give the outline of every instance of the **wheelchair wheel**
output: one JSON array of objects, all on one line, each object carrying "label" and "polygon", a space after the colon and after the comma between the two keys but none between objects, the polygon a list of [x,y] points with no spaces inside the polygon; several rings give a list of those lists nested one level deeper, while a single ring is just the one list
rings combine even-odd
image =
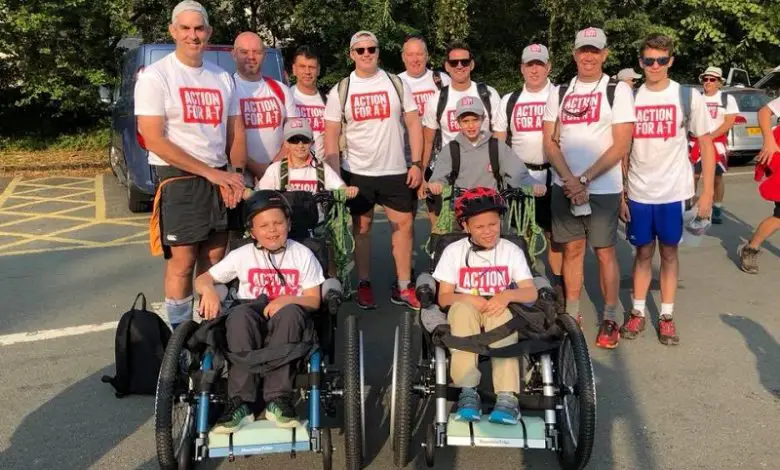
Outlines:
[{"label": "wheelchair wheel", "polygon": [[331,436],[331,431],[328,427],[321,430],[321,439],[320,443],[322,451],[323,466],[323,470],[332,470],[332,458],[333,450]]},{"label": "wheelchair wheel", "polygon": [[196,402],[194,395],[189,385],[188,366],[192,356],[185,348],[186,342],[199,327],[193,320],[180,325],[174,332],[166,348],[158,379],[155,404],[155,436],[158,461],[161,469],[168,470],[194,468],[194,453]]},{"label": "wheelchair wheel", "polygon": [[409,448],[411,436],[411,427],[412,389],[414,373],[414,365],[412,361],[412,313],[404,312],[400,327],[396,330],[394,356],[391,408],[391,437],[394,453],[394,464],[401,469],[407,465],[409,458]]},{"label": "wheelchair wheel", "polygon": [[361,353],[362,353],[360,334],[358,327],[358,321],[356,315],[349,315],[346,320],[344,355],[344,424],[346,466],[348,470],[358,470],[362,468],[363,446],[363,425],[362,408],[363,404],[362,389]]},{"label": "wheelchair wheel", "polygon": [[434,424],[430,424],[427,428],[425,444],[425,450],[424,454],[427,467],[431,468],[434,466],[435,460],[436,444],[435,429]]},{"label": "wheelchair wheel", "polygon": [[558,351],[554,372],[554,380],[562,399],[562,407],[557,412],[557,418],[560,428],[559,450],[558,457],[563,470],[582,470],[590,460],[595,432],[596,406],[596,394],[592,366],[585,338],[574,319],[567,315],[562,315],[557,318],[565,332],[563,339]]}]

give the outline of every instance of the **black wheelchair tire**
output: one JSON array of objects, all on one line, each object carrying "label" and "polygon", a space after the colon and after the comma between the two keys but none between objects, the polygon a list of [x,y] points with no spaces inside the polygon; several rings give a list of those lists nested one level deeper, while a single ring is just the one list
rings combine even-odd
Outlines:
[{"label": "black wheelchair tire", "polygon": [[186,431],[189,435],[190,442],[181,450],[182,458],[174,453],[173,420],[172,412],[175,398],[174,394],[180,368],[179,358],[186,342],[199,327],[197,323],[190,321],[181,324],[174,332],[167,345],[159,374],[155,402],[155,437],[158,462],[161,470],[180,470],[194,468],[194,452],[195,426],[194,419]]},{"label": "black wheelchair tire", "polygon": [[[577,416],[579,423],[579,428],[576,432],[576,440],[572,437],[574,433],[567,418],[566,403],[556,412],[559,429],[559,445],[558,460],[563,470],[582,470],[587,464],[591,455],[595,434],[596,408],[596,393],[592,365],[587,346],[587,341],[579,327],[571,316],[565,314],[558,317],[558,321],[566,333],[559,348],[554,370],[554,380],[560,391],[565,387],[562,370],[566,356],[570,355],[575,367],[577,376],[576,381],[573,385],[576,398],[579,403],[579,412]],[[561,395],[564,399],[570,395]]]},{"label": "black wheelchair tire", "polygon": [[331,431],[328,427],[320,430],[321,434],[320,447],[321,445],[323,464],[323,470],[332,470],[332,459],[333,451],[331,435]]},{"label": "black wheelchair tire", "polygon": [[411,417],[412,401],[412,388],[414,376],[414,366],[412,356],[412,334],[413,312],[404,312],[399,329],[397,362],[395,371],[396,375],[394,425],[393,447],[394,453],[394,464],[399,468],[403,468],[408,464],[412,427]]},{"label": "black wheelchair tire", "polygon": [[435,424],[430,424],[427,428],[425,444],[425,450],[424,455],[426,464],[428,468],[432,468],[435,463],[436,442],[435,431]]},{"label": "black wheelchair tire", "polygon": [[350,314],[346,319],[343,362],[344,366],[344,421],[343,425],[345,438],[345,449],[346,469],[351,470],[360,470],[362,466],[362,423],[361,410],[362,404],[361,400],[360,349],[360,334],[356,315]]}]

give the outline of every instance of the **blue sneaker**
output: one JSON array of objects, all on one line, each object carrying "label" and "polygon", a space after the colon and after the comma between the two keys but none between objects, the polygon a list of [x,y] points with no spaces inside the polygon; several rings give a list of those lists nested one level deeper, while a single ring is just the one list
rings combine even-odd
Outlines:
[{"label": "blue sneaker", "polygon": [[489,416],[489,422],[498,424],[511,425],[517,425],[521,415],[519,408],[518,398],[511,392],[500,392],[497,396],[495,407]]},{"label": "blue sneaker", "polygon": [[476,389],[465,387],[461,390],[457,404],[456,417],[455,416],[456,421],[471,422],[478,422],[481,418],[481,401]]}]

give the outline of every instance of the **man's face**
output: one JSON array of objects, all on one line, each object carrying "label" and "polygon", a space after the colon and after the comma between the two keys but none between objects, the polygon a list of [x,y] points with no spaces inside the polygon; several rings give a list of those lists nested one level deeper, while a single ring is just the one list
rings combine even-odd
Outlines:
[{"label": "man's face", "polygon": [[265,56],[264,44],[260,39],[255,36],[246,35],[238,39],[234,47],[233,54],[236,64],[237,69],[241,75],[250,76],[258,75],[262,69]]},{"label": "man's face", "polygon": [[608,49],[601,49],[591,46],[584,46],[574,50],[574,58],[579,74],[591,76],[600,74],[603,70],[603,66],[608,56]]},{"label": "man's face", "polygon": [[474,67],[474,63],[472,59],[469,51],[461,49],[453,49],[449,54],[445,63],[445,69],[450,76],[453,82],[461,84],[466,83],[471,81],[470,74]]},{"label": "man's face", "polygon": [[646,81],[653,83],[658,82],[667,78],[669,69],[673,65],[673,60],[668,51],[656,49],[648,48],[643,51],[640,60],[640,66],[644,73]]},{"label": "man's face", "polygon": [[177,16],[175,22],[169,26],[169,31],[175,43],[178,52],[188,57],[201,57],[211,35],[212,30],[210,26],[206,25],[204,18],[200,13],[192,11],[184,11]]},{"label": "man's face", "polygon": [[706,94],[714,94],[720,89],[722,84],[720,78],[710,75],[706,75],[702,77],[702,83]]},{"label": "man's face", "polygon": [[377,70],[378,64],[379,49],[376,43],[370,39],[366,39],[355,43],[350,52],[350,58],[356,63],[356,69],[366,73],[373,73]]},{"label": "man's face", "polygon": [[461,131],[468,140],[473,141],[478,139],[482,128],[483,118],[474,114],[463,114],[458,120],[461,130]]},{"label": "man's face", "polygon": [[296,57],[292,67],[292,71],[298,83],[308,88],[315,87],[316,81],[319,74],[319,64],[317,58],[307,58],[302,55]]},{"label": "man's face", "polygon": [[407,73],[412,76],[417,77],[424,73],[428,59],[426,49],[422,41],[415,39],[411,39],[405,43],[402,53],[402,60],[405,66]]},{"label": "man's face", "polygon": [[542,87],[547,81],[551,66],[540,61],[531,61],[521,65],[521,72],[527,86],[534,88]]}]

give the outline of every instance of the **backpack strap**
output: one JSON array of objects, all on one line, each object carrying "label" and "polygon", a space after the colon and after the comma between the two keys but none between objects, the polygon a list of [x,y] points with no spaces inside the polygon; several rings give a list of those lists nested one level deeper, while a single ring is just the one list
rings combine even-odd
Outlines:
[{"label": "backpack strap", "polygon": [[327,104],[327,93],[321,89],[318,89],[318,93],[320,96],[324,104]]},{"label": "backpack strap", "polygon": [[492,114],[491,95],[489,90],[486,84],[479,82],[477,84],[477,88],[478,94],[483,103],[488,115],[488,119],[490,124],[490,130],[492,133]]},{"label": "backpack strap", "polygon": [[612,108],[614,103],[616,88],[619,83],[619,81],[615,79],[610,78],[610,80],[608,81],[606,93],[609,106]]},{"label": "backpack strap", "polygon": [[449,89],[448,85],[441,88],[436,111],[436,121],[438,125],[435,136],[433,146],[433,154],[437,153],[441,150],[442,144],[442,130],[441,121],[448,99]]},{"label": "backpack strap", "polygon": [[392,83],[395,89],[400,101],[402,113],[404,112],[403,108],[404,98],[404,89],[402,80],[397,75],[387,72],[385,72],[388,77]]},{"label": "backpack strap", "polygon": [[563,101],[567,92],[569,87],[569,83],[565,83],[558,86],[558,99],[559,103],[558,104],[559,108],[563,105]]},{"label": "backpack strap", "polygon": [[340,152],[346,157],[347,154],[346,149],[347,144],[346,133],[346,123],[347,125],[345,110],[350,82],[350,75],[341,80],[338,84],[337,88],[341,112],[341,132],[339,142]]},{"label": "backpack strap", "polygon": [[442,89],[443,85],[441,77],[441,72],[437,70],[435,70],[434,69],[432,78],[435,85],[438,90]]},{"label": "backpack strap", "polygon": [[289,183],[289,164],[287,158],[283,158],[280,162],[280,166],[279,170],[280,174],[280,191],[285,191]]},{"label": "backpack strap", "polygon": [[280,85],[277,81],[273,79],[268,77],[264,77],[265,82],[267,83],[273,92],[283,105],[286,105],[285,95]]},{"label": "backpack strap", "polygon": [[493,175],[496,181],[496,184],[499,191],[503,190],[503,180],[501,176],[500,170],[499,159],[499,142],[497,138],[491,137],[488,143],[489,155],[489,159]]},{"label": "backpack strap", "polygon": [[692,92],[690,87],[680,85],[679,94],[683,117],[682,115],[681,129],[682,128],[688,129],[690,122],[690,118],[692,111]]},{"label": "backpack strap", "polygon": [[521,92],[519,91],[515,91],[510,95],[506,106],[507,128],[507,140],[506,138],[507,145],[511,146],[512,130],[512,118],[515,106],[520,96]]},{"label": "backpack strap", "polygon": [[727,100],[728,96],[724,93],[721,90],[720,94],[721,100],[721,106],[725,109],[727,108],[727,104],[728,104]]},{"label": "backpack strap", "polygon": [[325,190],[325,171],[323,162],[313,157],[313,160],[315,167],[317,182],[317,191],[321,192]]},{"label": "backpack strap", "polygon": [[460,170],[461,156],[461,150],[460,145],[457,141],[453,140],[448,144],[450,148],[451,160],[451,171],[448,177],[448,179],[450,186],[454,186],[457,179],[459,175]]}]

